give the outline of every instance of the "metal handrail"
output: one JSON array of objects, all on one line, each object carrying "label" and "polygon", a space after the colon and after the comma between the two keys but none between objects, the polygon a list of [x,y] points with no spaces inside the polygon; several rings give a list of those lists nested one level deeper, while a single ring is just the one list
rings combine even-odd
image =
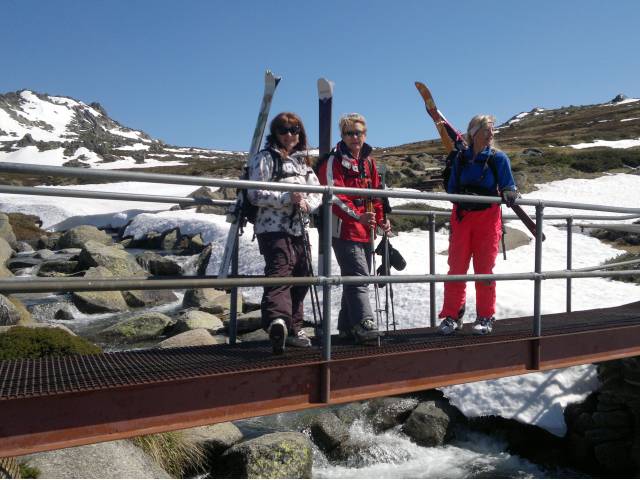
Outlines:
[{"label": "metal handrail", "polygon": [[[397,209],[392,215],[426,216],[429,233],[429,275],[400,275],[375,277],[375,282],[382,284],[405,283],[430,283],[430,324],[435,327],[435,283],[451,281],[496,281],[529,280],[534,282],[533,342],[541,336],[541,284],[542,280],[567,279],[567,311],[571,312],[571,280],[575,278],[618,277],[640,275],[640,270],[622,270],[604,271],[605,266],[572,270],[572,228],[574,219],[591,220],[628,220],[640,217],[640,208],[621,207],[519,198],[516,203],[535,207],[536,222],[534,271],[521,273],[447,275],[435,274],[435,217],[451,215],[449,211],[415,210]],[[183,288],[220,288],[281,285],[321,285],[323,289],[323,332],[329,332],[331,323],[331,286],[343,284],[360,284],[374,281],[371,277],[353,276],[343,277],[331,275],[331,256],[324,255],[323,276],[287,278],[237,275],[221,279],[214,277],[190,277],[171,278],[143,277],[112,279],[59,278],[53,279],[22,279],[0,280],[0,291],[10,293],[26,292],[136,290]],[[321,234],[326,246],[331,244],[331,207],[336,193],[363,197],[387,197],[424,200],[464,201],[474,203],[501,203],[500,197],[456,195],[443,193],[364,189],[327,186],[314,186],[272,182],[263,182],[138,172],[93,170],[80,168],[0,163],[0,172],[22,173],[104,180],[129,181],[237,188],[255,188],[278,191],[298,191],[323,194],[323,227]],[[129,200],[187,205],[200,204],[231,205],[233,201],[118,193],[35,187],[0,186],[0,193]],[[542,233],[544,220],[565,218],[567,226],[567,270],[542,271]],[[551,207],[627,214],[616,216],[588,215],[544,215],[545,207]],[[323,335],[322,357],[325,362],[331,359],[331,335]],[[620,262],[607,268],[638,262]],[[505,218],[510,219],[518,217],[507,214]]]}]

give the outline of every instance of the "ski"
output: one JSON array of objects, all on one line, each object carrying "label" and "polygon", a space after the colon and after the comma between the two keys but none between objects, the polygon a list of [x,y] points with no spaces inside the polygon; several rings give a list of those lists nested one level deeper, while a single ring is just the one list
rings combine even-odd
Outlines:
[{"label": "ski", "polygon": [[[236,248],[245,220],[242,216],[243,204],[243,195],[238,195],[236,202],[230,209],[227,214],[227,222],[231,223],[219,271],[218,278],[225,278],[228,276],[234,249]],[[274,93],[281,78],[274,75],[270,70],[266,70],[264,80],[264,91],[259,112],[254,131],[249,152],[247,158],[247,162],[258,152],[262,140],[268,117]]]},{"label": "ski", "polygon": [[[332,104],[333,96],[333,91],[334,83],[326,78],[320,78],[317,82],[319,109],[319,160],[330,153],[331,149]],[[323,276],[324,256],[326,250],[322,233],[319,228],[318,255],[318,274]],[[322,217],[322,211],[319,216]]]},{"label": "ski", "polygon": [[[466,147],[466,143],[462,134],[450,124],[437,107],[431,93],[424,83],[419,82],[415,82],[416,87],[424,101],[427,112],[434,122],[439,134],[446,154],[448,154],[453,150],[461,150]],[[511,208],[518,217],[532,234],[536,236],[536,224],[519,205],[514,204]],[[544,233],[541,239],[545,240]]]}]

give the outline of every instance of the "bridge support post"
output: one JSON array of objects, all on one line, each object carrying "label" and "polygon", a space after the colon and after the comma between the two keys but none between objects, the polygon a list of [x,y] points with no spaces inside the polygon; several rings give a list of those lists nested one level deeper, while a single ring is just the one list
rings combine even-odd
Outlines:
[{"label": "bridge support post", "polygon": [[541,291],[542,279],[541,275],[542,269],[542,246],[543,224],[543,215],[544,205],[539,203],[536,207],[536,224],[535,247],[535,263],[534,270],[536,274],[536,277],[534,281],[534,319],[533,333],[534,337],[541,337]]},{"label": "bridge support post", "polygon": [[333,197],[332,188],[329,191],[323,194],[323,214],[322,231],[321,233],[325,247],[322,270],[324,276],[323,281],[322,349],[322,357],[323,363],[320,370],[320,400],[324,403],[329,403],[331,398],[330,370],[331,350],[331,286],[329,280],[331,275],[332,223],[332,201]]},{"label": "bridge support post", "polygon": [[[566,220],[567,224],[567,252],[566,267],[569,272],[572,268],[572,236],[573,218],[568,216]],[[569,276],[566,280],[566,309],[567,313],[572,312],[572,280]]]},{"label": "bridge support post", "polygon": [[[435,229],[436,224],[435,219],[435,212],[428,215],[429,239],[429,272],[431,275],[435,275]],[[435,282],[431,280],[430,285],[430,325],[433,329],[436,325],[436,299]]]}]

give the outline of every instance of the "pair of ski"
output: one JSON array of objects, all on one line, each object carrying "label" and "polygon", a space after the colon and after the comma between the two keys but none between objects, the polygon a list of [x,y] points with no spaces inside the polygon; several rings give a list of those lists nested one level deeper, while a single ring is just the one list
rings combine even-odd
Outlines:
[{"label": "pair of ski", "polygon": [[[453,150],[461,150],[466,148],[466,143],[462,134],[452,126],[444,116],[438,109],[428,88],[422,82],[415,82],[415,85],[424,101],[427,112],[435,124],[441,139],[445,154],[449,154]],[[527,228],[535,237],[536,233],[536,224],[519,205],[515,204],[510,207]],[[546,239],[543,234],[542,239]]]}]

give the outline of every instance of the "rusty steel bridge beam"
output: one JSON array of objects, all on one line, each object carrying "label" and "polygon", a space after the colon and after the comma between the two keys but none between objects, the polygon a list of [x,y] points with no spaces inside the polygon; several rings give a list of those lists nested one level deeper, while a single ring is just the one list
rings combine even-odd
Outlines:
[{"label": "rusty steel bridge beam", "polygon": [[262,368],[173,380],[57,394],[0,399],[0,457],[11,456],[185,428],[308,408],[418,391],[449,385],[529,373],[536,370],[534,346],[539,343],[539,370],[546,370],[631,356],[640,354],[640,325],[628,325],[618,327],[525,338],[502,340],[485,337],[479,342],[376,354],[376,349],[369,349],[370,355],[337,355],[328,364],[331,370],[330,398],[328,403],[321,403],[322,376],[327,364],[319,360],[267,368]]}]

